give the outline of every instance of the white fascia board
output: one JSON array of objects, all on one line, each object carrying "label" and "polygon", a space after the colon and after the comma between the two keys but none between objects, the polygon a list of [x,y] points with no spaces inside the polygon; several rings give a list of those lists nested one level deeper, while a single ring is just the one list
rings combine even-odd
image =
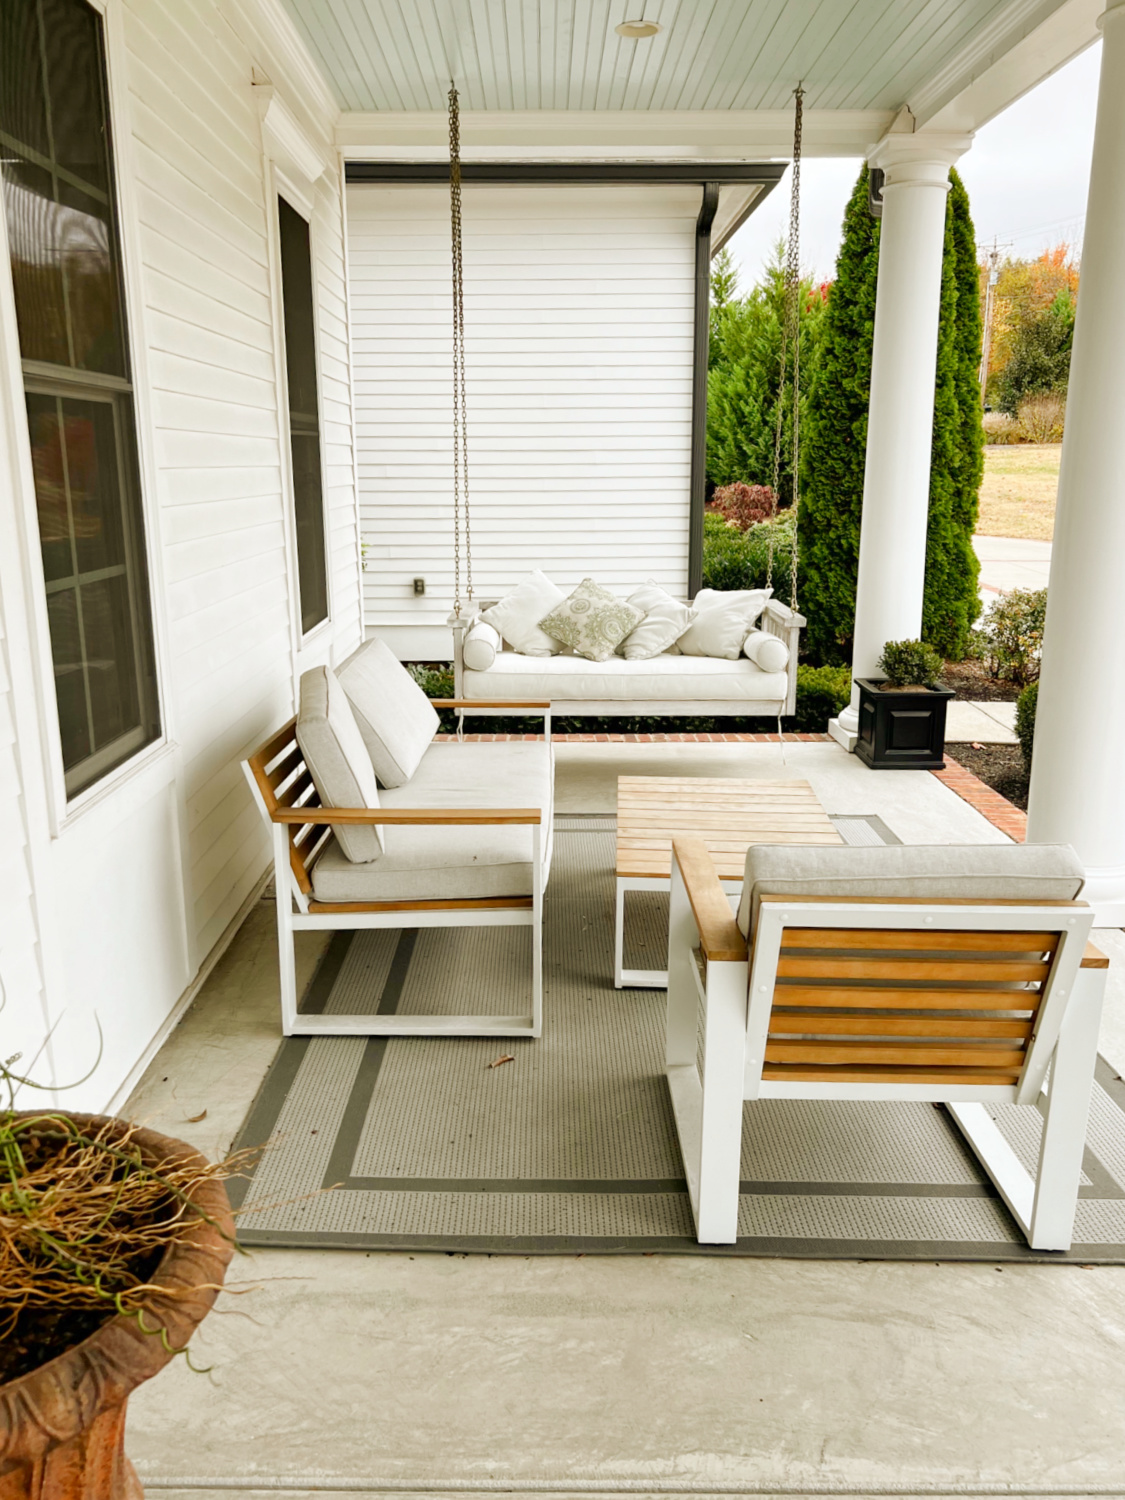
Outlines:
[{"label": "white fascia board", "polygon": [[1104,0],[1015,0],[975,42],[972,52],[963,53],[913,95],[909,103],[919,126],[932,131],[974,132],[1092,44],[1099,37],[1098,19],[1107,6]]},{"label": "white fascia board", "polygon": [[[760,111],[577,111],[465,112],[460,119],[465,160],[604,160],[625,159],[761,161],[791,157],[794,118],[790,110]],[[336,144],[346,160],[442,160],[448,157],[448,120],[443,112],[343,112],[336,128]],[[810,111],[804,115],[803,147],[806,157],[859,157],[889,129],[895,111]]]},{"label": "white fascia board", "polygon": [[718,206],[711,232],[711,247],[712,255],[716,254],[754,210],[763,193],[763,184],[730,184],[721,187]]}]

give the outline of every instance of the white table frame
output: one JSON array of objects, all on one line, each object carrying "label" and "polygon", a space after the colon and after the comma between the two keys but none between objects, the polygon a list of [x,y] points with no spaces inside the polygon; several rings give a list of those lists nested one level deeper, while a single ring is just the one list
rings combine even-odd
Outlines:
[{"label": "white table frame", "polygon": [[[671,891],[671,874],[665,876],[616,876],[615,927],[615,989],[644,988],[666,989],[668,985],[668,969],[660,970],[625,969],[624,964],[624,936],[625,894],[631,891]],[[742,890],[743,880],[722,880],[723,889],[731,900],[732,909],[736,909]]]}]

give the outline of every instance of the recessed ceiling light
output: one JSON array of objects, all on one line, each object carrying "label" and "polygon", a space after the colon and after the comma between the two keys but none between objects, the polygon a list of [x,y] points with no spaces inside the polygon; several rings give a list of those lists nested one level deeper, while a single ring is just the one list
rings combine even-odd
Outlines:
[{"label": "recessed ceiling light", "polygon": [[615,27],[616,34],[629,39],[646,39],[655,36],[663,29],[661,25],[652,21],[638,20],[626,20]]}]

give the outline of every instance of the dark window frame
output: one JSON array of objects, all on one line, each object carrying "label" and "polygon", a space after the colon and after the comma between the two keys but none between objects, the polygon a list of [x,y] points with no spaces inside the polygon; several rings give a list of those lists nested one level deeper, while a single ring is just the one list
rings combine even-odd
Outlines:
[{"label": "dark window frame", "polygon": [[[273,187],[276,221],[279,362],[288,449],[287,469],[294,556],[296,600],[295,621],[300,645],[331,624],[332,604],[321,380],[320,332],[318,315],[315,244],[311,212],[300,196],[289,189],[283,175],[275,170]],[[303,251],[307,245],[307,265],[295,268],[309,290],[307,308],[292,306],[286,296],[286,238],[284,223],[286,211],[304,226]],[[303,357],[309,361],[303,382],[307,393],[313,396],[313,412],[294,410],[293,360]],[[315,444],[315,495],[301,489],[301,474],[308,470],[298,462],[298,444]],[[306,348],[299,350],[290,336],[290,318],[302,318],[307,313]],[[316,539],[312,552],[302,549],[312,532]]]},{"label": "dark window frame", "polygon": [[[60,259],[68,364],[24,357],[18,322],[14,333],[21,360],[30,443],[32,439],[31,406],[53,400],[62,449],[61,494],[68,536],[48,537],[43,530],[43,496],[37,487],[31,499],[39,548],[69,541],[70,571],[48,579],[42,566],[44,612],[50,622],[50,601],[68,593],[74,597],[74,633],[79,653],[64,675],[81,674],[80,709],[72,723],[64,724],[57,645],[48,622],[47,669],[55,704],[62,783],[68,805],[85,793],[102,790],[104,781],[164,738],[163,711],[157,670],[155,622],[151,596],[152,576],[141,470],[122,216],[118,187],[106,17],[99,6],[74,0],[76,14],[89,23],[92,53],[79,55],[88,65],[101,131],[105,186],[89,182],[52,155],[48,156],[0,129],[0,144],[51,176],[54,197],[45,202],[59,204],[59,183],[106,204],[107,280],[115,301],[110,314],[121,374],[86,368],[78,357],[77,328],[66,285],[72,270]],[[118,554],[102,566],[83,567],[64,404],[68,402],[109,408],[112,464],[99,468],[109,509],[98,519],[111,543],[116,532]],[[110,654],[112,695],[99,703],[92,685],[99,667],[94,647],[87,648],[88,619],[81,592],[117,582],[124,583],[125,608],[111,618],[109,628],[124,627],[124,653]],[[43,52],[42,96],[51,142],[61,121],[60,99]],[[110,720],[123,703],[133,722],[99,741],[99,711]],[[76,729],[90,747],[67,765],[66,742]],[[47,34],[43,0],[31,0],[41,38]],[[15,274],[12,263],[0,274]],[[0,184],[0,207],[7,190]]]}]

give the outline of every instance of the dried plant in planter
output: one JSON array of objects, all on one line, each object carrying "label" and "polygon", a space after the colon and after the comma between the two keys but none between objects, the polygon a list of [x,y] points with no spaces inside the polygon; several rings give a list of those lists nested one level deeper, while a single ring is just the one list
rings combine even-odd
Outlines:
[{"label": "dried plant in planter", "polygon": [[114,1315],[127,1315],[172,1353],[163,1327],[145,1325],[144,1308],[155,1296],[165,1300],[198,1296],[199,1288],[162,1283],[159,1268],[169,1246],[206,1226],[233,1240],[198,1203],[203,1185],[231,1177],[242,1164],[234,1159],[212,1165],[194,1153],[156,1163],[141,1150],[138,1126],[52,1111],[16,1112],[17,1087],[30,1082],[11,1072],[13,1060],[0,1065],[0,1083],[8,1094],[7,1107],[0,1107],[0,1386],[23,1375],[83,1340]]}]

